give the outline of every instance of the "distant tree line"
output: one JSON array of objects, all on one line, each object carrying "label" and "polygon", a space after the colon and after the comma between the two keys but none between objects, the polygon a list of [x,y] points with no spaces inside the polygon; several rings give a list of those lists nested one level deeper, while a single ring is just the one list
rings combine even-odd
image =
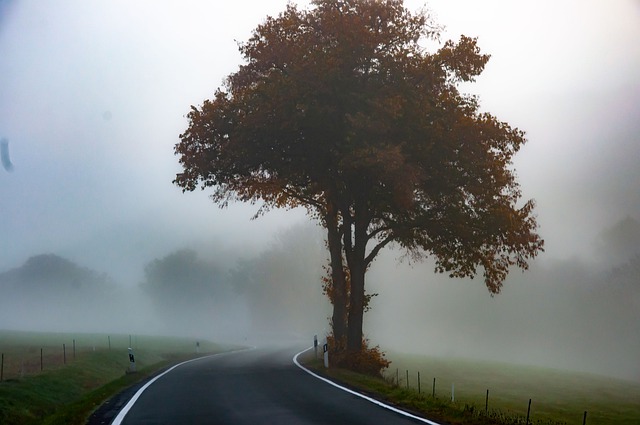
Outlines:
[{"label": "distant tree line", "polygon": [[327,317],[323,310],[327,303],[318,284],[322,273],[322,265],[325,260],[322,241],[315,228],[298,226],[278,236],[269,248],[254,257],[239,257],[235,262],[226,264],[215,258],[204,259],[205,253],[199,253],[191,249],[181,249],[148,263],[145,268],[145,279],[141,286],[145,294],[152,302],[157,314],[168,327],[183,327],[208,325],[214,330],[218,326],[234,327],[226,319],[236,317],[248,320],[250,332],[274,333],[309,332]]}]

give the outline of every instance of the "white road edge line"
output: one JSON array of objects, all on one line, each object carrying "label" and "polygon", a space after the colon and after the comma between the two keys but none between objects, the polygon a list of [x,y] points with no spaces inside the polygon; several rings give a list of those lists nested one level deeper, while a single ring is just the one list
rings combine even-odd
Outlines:
[{"label": "white road edge line", "polygon": [[298,353],[293,357],[293,361],[299,368],[318,379],[319,379],[339,389],[364,399],[374,404],[409,418],[431,425],[442,425],[438,423],[412,414],[388,405],[370,397],[337,384],[334,382],[315,373],[301,365],[298,360],[298,357],[302,354],[314,348],[311,347]]},{"label": "white road edge line", "polygon": [[120,411],[114,420],[110,425],[120,425],[131,408],[146,389],[158,379],[170,372],[174,369],[185,364],[200,360],[242,351],[255,349],[257,347],[250,347],[246,349],[229,351],[196,358],[182,362],[173,366],[164,372],[154,377],[138,390],[135,394]]}]

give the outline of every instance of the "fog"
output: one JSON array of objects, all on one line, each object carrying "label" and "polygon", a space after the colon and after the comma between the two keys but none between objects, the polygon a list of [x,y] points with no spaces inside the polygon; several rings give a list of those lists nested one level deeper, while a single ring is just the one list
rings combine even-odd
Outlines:
[{"label": "fog", "polygon": [[432,275],[433,265],[426,263],[410,268],[396,262],[388,252],[373,268],[368,282],[370,291],[380,293],[374,299],[371,312],[365,322],[367,332],[375,343],[401,351],[451,357],[501,361],[610,375],[625,379],[640,380],[640,366],[637,361],[640,350],[640,258],[637,254],[616,267],[599,267],[578,259],[536,262],[528,272],[513,271],[505,283],[502,293],[492,298],[488,295],[481,279],[457,281],[441,275]]},{"label": "fog", "polygon": [[275,341],[307,339],[315,333],[326,334],[328,330],[327,318],[331,313],[329,302],[324,296],[319,282],[326,259],[325,248],[317,226],[306,224],[279,233],[263,252],[252,255],[246,251],[233,251],[219,242],[203,246],[182,247],[144,264],[144,279],[134,286],[119,285],[108,275],[81,266],[54,254],[42,254],[31,257],[23,264],[0,274],[0,323],[4,329],[84,332],[102,332],[126,334],[152,334],[186,336],[229,342],[251,343],[264,342],[270,338]]},{"label": "fog", "polygon": [[[365,319],[365,332],[371,341],[385,350],[536,365],[608,375],[640,381],[640,365],[636,362],[640,351],[640,221],[629,217],[602,232],[593,246],[593,257],[601,261],[567,260],[537,261],[526,274],[514,269],[501,294],[491,298],[481,279],[456,280],[434,274],[432,262],[408,265],[398,250],[390,249],[382,254],[368,273],[368,292],[377,294]],[[326,335],[331,310],[320,283],[327,260],[321,227],[307,222],[278,233],[264,251],[253,254],[228,248],[221,241],[181,248],[145,263],[143,280],[133,287],[118,285],[106,274],[96,272],[51,254],[34,256],[18,267],[0,274],[0,323],[7,329],[176,335],[247,344],[301,340]]]},{"label": "fog", "polygon": [[[0,135],[3,167],[0,174],[0,328],[21,329],[180,334],[238,341],[256,339],[260,335],[300,336],[326,333],[330,309],[319,284],[326,258],[321,231],[301,210],[273,211],[257,220],[250,220],[258,206],[234,205],[221,211],[201,192],[183,194],[170,182],[180,169],[172,149],[187,124],[188,106],[201,104],[242,61],[236,47],[265,16],[284,9],[285,0],[218,2],[197,1],[165,2],[0,0]],[[434,0],[427,5],[446,28],[443,40],[464,34],[478,37],[479,46],[492,56],[481,78],[463,89],[480,96],[482,108],[526,132],[529,142],[516,157],[515,166],[525,199],[534,198],[546,250],[524,275],[515,269],[498,296],[491,298],[480,280],[453,280],[432,273],[433,265],[398,263],[399,252],[385,251],[368,274],[369,291],[379,293],[365,320],[366,334],[384,349],[545,365],[640,379],[640,279],[638,269],[640,202],[640,43],[640,4],[637,0],[601,1],[548,0],[530,3],[508,1]],[[186,290],[181,278],[184,306],[172,312],[163,307],[162,290],[150,291],[149,265],[176,260],[176,255],[211,277],[206,288]],[[31,278],[27,271],[44,268],[47,259],[63,267],[76,280]],[[423,2],[405,1],[409,8],[418,9]]]}]

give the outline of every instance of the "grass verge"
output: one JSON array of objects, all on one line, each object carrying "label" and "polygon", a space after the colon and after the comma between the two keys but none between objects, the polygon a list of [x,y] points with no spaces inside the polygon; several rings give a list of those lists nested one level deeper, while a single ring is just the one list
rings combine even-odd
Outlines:
[{"label": "grass verge", "polygon": [[[388,370],[385,378],[376,378],[341,369],[325,369],[321,361],[315,361],[311,355],[304,358],[305,364],[320,374],[373,397],[438,422],[456,425],[478,424],[497,425],[517,425],[526,423],[528,400],[532,399],[529,424],[548,425],[570,424],[582,425],[585,411],[587,411],[587,425],[612,424],[640,424],[640,383],[577,373],[493,363],[438,359],[422,356],[411,356],[395,354],[388,357],[393,360],[392,368]],[[455,402],[451,401],[451,382],[455,382]],[[417,386],[417,371],[421,371],[421,388],[419,393]],[[491,389],[488,407],[485,411],[486,389]],[[438,385],[433,397],[433,380],[435,376]],[[409,385],[407,385],[407,371],[409,371]]]},{"label": "grass verge", "polygon": [[[111,348],[77,344],[75,356],[70,355],[67,363],[49,367],[41,371],[25,373],[23,368],[19,375],[11,374],[0,383],[0,423],[4,425],[23,424],[84,424],[91,413],[105,401],[122,390],[154,374],[168,365],[201,355],[225,351],[232,348],[206,342],[200,342],[200,355],[196,353],[194,341],[180,338],[148,337],[139,336],[133,342],[136,358],[137,374],[124,374],[129,365],[126,343],[113,344]],[[0,350],[22,357],[20,364],[39,363],[40,350],[32,347],[48,347],[47,342],[51,335],[0,332]],[[106,337],[91,335],[81,335],[73,338],[77,341]],[[126,340],[124,336],[113,336],[113,341]],[[56,340],[70,335],[56,334]]]}]

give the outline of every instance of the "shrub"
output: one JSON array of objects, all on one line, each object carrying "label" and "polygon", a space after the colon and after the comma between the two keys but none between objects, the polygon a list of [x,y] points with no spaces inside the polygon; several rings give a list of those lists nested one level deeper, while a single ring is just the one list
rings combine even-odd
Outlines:
[{"label": "shrub", "polygon": [[330,366],[348,369],[357,372],[376,377],[382,377],[382,373],[384,369],[388,368],[391,363],[385,356],[384,352],[380,350],[379,346],[369,347],[369,343],[368,339],[363,339],[363,346],[362,351],[357,352],[347,351],[346,346],[346,339],[336,341],[332,333],[326,337],[331,357]]}]

